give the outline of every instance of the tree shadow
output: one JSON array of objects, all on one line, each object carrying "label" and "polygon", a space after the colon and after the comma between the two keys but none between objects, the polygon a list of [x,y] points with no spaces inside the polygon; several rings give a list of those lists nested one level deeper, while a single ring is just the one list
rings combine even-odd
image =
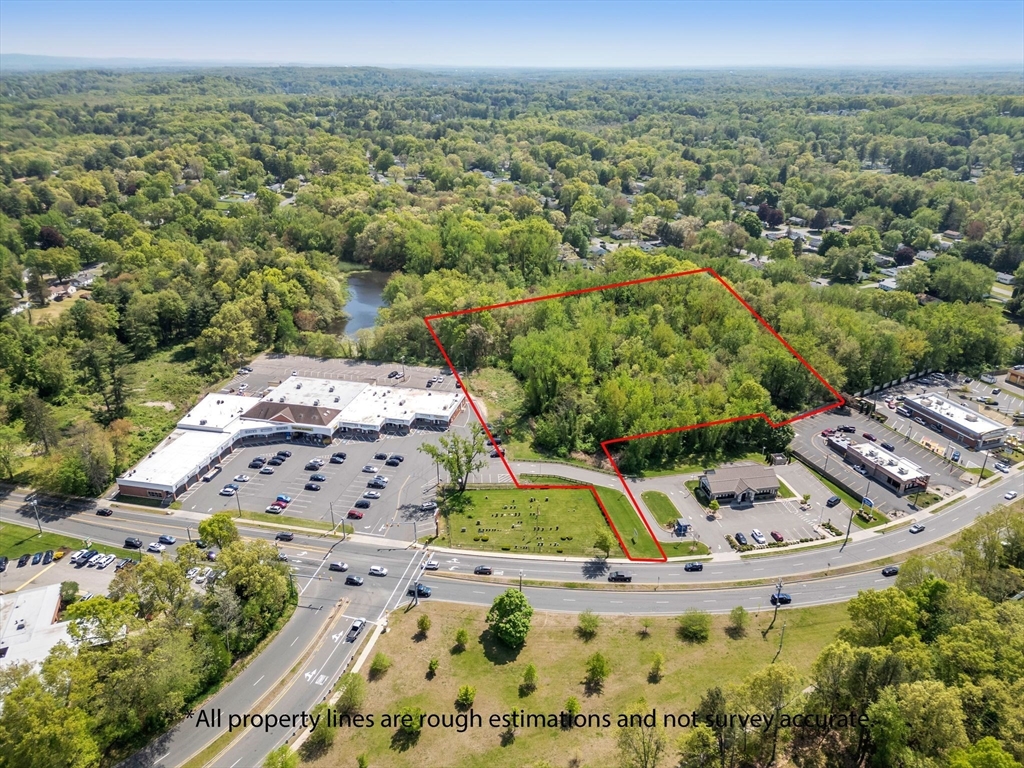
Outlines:
[{"label": "tree shadow", "polygon": [[726,627],[725,632],[730,639],[737,640],[744,638],[747,634],[746,628],[731,625]]},{"label": "tree shadow", "polygon": [[390,742],[391,749],[399,752],[403,752],[409,750],[417,744],[420,737],[420,731],[410,732],[400,728],[393,735]]},{"label": "tree shadow", "polygon": [[193,361],[196,355],[194,344],[184,344],[174,350],[170,357],[170,361],[174,363],[187,363]]},{"label": "tree shadow", "polygon": [[523,648],[511,648],[507,645],[489,628],[482,632],[479,638],[485,657],[493,664],[498,665],[502,665],[515,662]]},{"label": "tree shadow", "polygon": [[421,631],[417,631],[411,638],[414,643],[421,643],[427,639],[427,633]]},{"label": "tree shadow", "polygon": [[585,562],[582,567],[582,575],[587,579],[595,579],[606,575],[609,570],[609,566],[606,559],[599,557],[595,557]]},{"label": "tree shadow", "polygon": [[574,628],[574,634],[585,643],[589,643],[591,641],[598,635],[596,630],[592,631],[579,626]]},{"label": "tree shadow", "polygon": [[589,697],[602,695],[603,691],[603,681],[597,680],[583,680],[585,694]]}]

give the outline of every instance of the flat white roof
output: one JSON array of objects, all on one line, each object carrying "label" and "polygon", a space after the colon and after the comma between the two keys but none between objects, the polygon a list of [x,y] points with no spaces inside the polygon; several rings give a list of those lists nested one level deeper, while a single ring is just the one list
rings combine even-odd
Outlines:
[{"label": "flat white roof", "polygon": [[47,586],[16,592],[0,596],[0,647],[7,647],[6,655],[0,661],[0,666],[27,662],[38,666],[58,642],[65,641],[72,645],[66,622],[53,623],[60,600],[60,583]]},{"label": "flat white roof", "polygon": [[910,401],[925,410],[942,417],[956,426],[967,434],[980,437],[996,431],[1007,431],[1005,426],[957,403],[935,394],[927,394],[910,398]]},{"label": "flat white roof", "polygon": [[[207,464],[233,442],[234,432],[212,432],[195,429],[176,429],[153,451],[133,468],[117,479],[119,484],[134,485],[163,490],[174,490],[191,475]],[[238,424],[242,420],[235,420],[232,424]]]},{"label": "flat white roof", "polygon": [[439,421],[448,419],[462,401],[463,396],[461,392],[446,392],[398,387],[369,386],[343,411],[341,420],[342,424],[381,425],[386,422],[402,424],[409,424],[418,419]]},{"label": "flat white roof", "polygon": [[851,446],[851,449],[863,457],[866,462],[882,467],[893,476],[907,481],[930,476],[923,471],[920,466],[904,458],[871,443],[860,443]]},{"label": "flat white roof", "polygon": [[205,397],[184,416],[177,424],[181,428],[222,432],[227,431],[231,423],[256,402],[254,398],[236,395],[211,394]]},{"label": "flat white roof", "polygon": [[[311,406],[321,406],[338,410],[343,410],[356,398],[371,385],[364,383],[304,377],[291,376],[276,387],[268,391],[261,399],[265,401],[282,402],[287,404]],[[248,398],[248,405],[250,408],[254,401]]]}]

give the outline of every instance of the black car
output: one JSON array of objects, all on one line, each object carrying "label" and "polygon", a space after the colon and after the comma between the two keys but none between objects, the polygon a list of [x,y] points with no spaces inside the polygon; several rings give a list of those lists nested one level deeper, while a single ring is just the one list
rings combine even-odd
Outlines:
[{"label": "black car", "polygon": [[883,576],[888,577],[896,576],[899,572],[899,566],[888,566],[883,568],[881,572]]},{"label": "black car", "polygon": [[196,547],[201,549],[205,549],[209,546],[206,541],[200,538],[194,542]]},{"label": "black car", "polygon": [[248,468],[253,469],[259,469],[263,467],[265,463],[262,459],[258,460],[253,460],[248,464]]},{"label": "black car", "polygon": [[308,462],[304,467],[304,471],[315,471],[320,469],[321,465],[314,461],[312,462]]},{"label": "black car", "polygon": [[841,499],[837,496],[833,495],[826,502],[826,506],[830,508],[834,507],[841,503]]},{"label": "black car", "polygon": [[342,460],[348,459],[347,458],[347,454],[344,452],[336,452],[334,453],[333,453],[331,458],[338,458]]},{"label": "black car", "polygon": [[406,594],[410,595],[414,595],[417,597],[430,597],[432,592],[431,588],[429,586],[418,583],[414,587],[410,586]]},{"label": "black car", "polygon": [[6,569],[9,561],[6,556],[0,556],[0,572],[4,572]]},{"label": "black car", "polygon": [[96,511],[96,515],[103,516],[111,516],[113,513],[112,509],[108,508],[98,508]]},{"label": "black car", "polygon": [[338,456],[333,456],[328,460],[332,464],[340,464],[344,463],[345,459]]},{"label": "black car", "polygon": [[398,467],[401,462],[394,458],[389,458],[385,463],[386,466],[394,467]]},{"label": "black car", "polygon": [[404,456],[396,454],[391,455],[391,459],[398,461],[400,463],[404,461]]},{"label": "black car", "polygon": [[384,460],[388,458],[387,454],[383,453],[376,453],[373,458],[376,460]]},{"label": "black car", "polygon": [[306,483],[304,487],[305,490],[314,491],[320,491],[322,487],[318,484],[314,483]]},{"label": "black car", "polygon": [[126,538],[124,544],[125,548],[136,549],[140,549],[143,543],[141,539],[134,537]]},{"label": "black car", "polygon": [[332,562],[329,566],[329,570],[332,571],[343,572],[348,570],[348,565],[343,562]]},{"label": "black car", "polygon": [[684,571],[689,572],[698,572],[703,570],[703,563],[697,562],[689,562],[684,565]]},{"label": "black car", "polygon": [[370,502],[364,499],[360,499],[355,502],[353,506],[359,509],[366,509],[370,508]]},{"label": "black car", "polygon": [[786,605],[792,603],[792,596],[786,593],[771,594],[770,601],[772,605]]},{"label": "black car", "polygon": [[734,537],[736,541],[739,545],[743,546],[747,545],[747,540],[745,536],[742,532],[737,532]]},{"label": "black car", "polygon": [[42,561],[43,557],[43,552],[38,552],[33,554],[32,559],[32,565],[37,565]]},{"label": "black car", "polygon": [[314,474],[310,476],[309,480],[313,482],[326,482],[326,476],[319,474]]},{"label": "black car", "polygon": [[371,481],[367,483],[367,488],[378,489],[382,489],[387,488],[385,484],[375,480]]},{"label": "black car", "polygon": [[608,579],[609,582],[631,582],[633,577],[632,574],[620,571],[614,571],[609,574]]},{"label": "black car", "polygon": [[24,554],[19,557],[17,567],[23,567],[28,564],[29,560],[30,560],[31,556],[30,554]]},{"label": "black car", "polygon": [[285,459],[276,455],[275,457],[271,459],[267,462],[268,466],[280,466],[284,464]]},{"label": "black car", "polygon": [[364,580],[363,577],[355,575],[348,575],[345,580],[345,584],[355,586],[361,586]]},{"label": "black car", "polygon": [[294,534],[290,532],[281,531],[276,534],[275,538],[276,540],[291,541],[294,539]]},{"label": "black car", "polygon": [[54,550],[47,550],[44,554],[42,560],[43,564],[50,564],[53,560],[54,554]]},{"label": "black car", "polygon": [[838,431],[846,433],[856,433],[856,428],[851,425],[840,425],[837,429]]},{"label": "black car", "polygon": [[881,443],[882,448],[888,451],[894,451],[895,449],[894,445],[890,443],[886,442]]},{"label": "black car", "polygon": [[276,453],[276,456],[285,458],[289,458],[292,456],[292,452],[287,450],[281,450]]},{"label": "black car", "polygon": [[477,566],[474,570],[474,574],[479,575],[490,575],[494,572],[490,566],[482,566]]}]

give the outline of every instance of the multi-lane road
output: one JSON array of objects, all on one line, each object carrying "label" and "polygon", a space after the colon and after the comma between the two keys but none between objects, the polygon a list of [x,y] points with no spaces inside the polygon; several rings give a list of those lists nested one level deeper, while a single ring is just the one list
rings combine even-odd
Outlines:
[{"label": "multi-lane road", "polygon": [[[751,611],[768,608],[772,586],[732,587],[731,583],[780,580],[797,607],[849,600],[861,590],[886,585],[876,561],[901,559],[905,552],[951,535],[1003,501],[1005,491],[1021,486],[1021,472],[1015,471],[990,487],[978,488],[936,514],[918,513],[926,531],[914,535],[905,526],[886,533],[859,531],[847,545],[794,551],[761,558],[743,558],[731,552],[707,562],[702,572],[685,572],[681,563],[642,564],[575,559],[544,559],[434,550],[428,555],[441,563],[438,571],[424,572],[420,569],[429,552],[387,539],[356,536],[343,541],[320,534],[299,532],[283,547],[301,596],[294,617],[247,669],[188,718],[123,764],[132,768],[181,764],[224,731],[197,724],[200,712],[248,713],[258,705],[277,713],[308,711],[323,699],[350,662],[355,645],[344,640],[353,619],[363,616],[376,624],[404,600],[408,585],[418,579],[434,588],[431,599],[485,605],[522,575],[530,602],[537,610],[631,614],[676,614],[688,608],[724,613],[741,604]],[[91,507],[61,509],[39,505],[43,529],[118,546],[129,535],[149,541],[164,532],[187,544],[202,516],[180,511],[170,515],[117,506],[112,517],[97,517]],[[295,728],[247,729],[212,763],[218,768],[258,765],[267,752],[294,735]],[[0,505],[4,518],[34,526],[34,511],[21,494],[10,492]],[[363,587],[349,587],[327,564],[344,560],[352,573],[365,576]],[[633,573],[633,584],[622,590],[607,584],[607,573],[614,568]],[[276,531],[244,523],[239,527],[245,536],[273,540]],[[367,575],[370,565],[386,565],[388,575],[379,579]],[[473,568],[484,563],[493,569],[493,577],[473,577]],[[567,584],[601,586],[576,588]],[[841,570],[843,575],[822,575]]]}]

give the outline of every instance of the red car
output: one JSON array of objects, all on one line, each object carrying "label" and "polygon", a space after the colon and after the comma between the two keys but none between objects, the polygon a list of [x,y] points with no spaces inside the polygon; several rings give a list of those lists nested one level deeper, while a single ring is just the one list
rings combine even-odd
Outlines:
[{"label": "red car", "polygon": [[363,519],[363,512],[353,509],[348,512],[347,517],[350,519]]},{"label": "red car", "polygon": [[776,531],[771,531],[770,534],[773,539],[777,542],[784,542],[784,537],[780,532]]},{"label": "red car", "polygon": [[829,436],[834,435],[835,431],[835,430],[831,428],[827,428],[827,429],[822,430],[821,435],[824,436]]},{"label": "red car", "polygon": [[877,438],[873,435],[869,433],[866,432],[862,434],[864,438],[872,442],[877,441]]}]

